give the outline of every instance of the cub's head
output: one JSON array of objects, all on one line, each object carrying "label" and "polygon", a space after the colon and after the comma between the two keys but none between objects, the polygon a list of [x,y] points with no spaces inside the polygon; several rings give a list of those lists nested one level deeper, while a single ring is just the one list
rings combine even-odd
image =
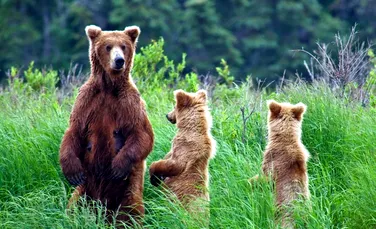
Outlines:
[{"label": "cub's head", "polygon": [[303,116],[307,108],[305,104],[299,103],[294,105],[289,103],[279,103],[273,100],[268,100],[269,114],[268,119],[269,127],[269,131],[276,134],[287,133],[291,134],[291,132],[300,134]]},{"label": "cub's head", "polygon": [[94,25],[90,25],[85,28],[86,34],[90,43],[90,48],[89,53],[92,64],[92,68],[97,68],[97,65],[100,65],[107,73],[111,75],[116,74],[120,74],[127,70],[128,71],[132,68],[133,62],[134,54],[136,47],[137,40],[140,33],[139,27],[135,26],[126,27],[123,31],[102,31],[100,27]]},{"label": "cub's head", "polygon": [[207,100],[207,95],[205,90],[200,90],[195,93],[188,93],[182,90],[176,90],[174,92],[176,104],[173,110],[166,115],[167,119],[173,124],[177,123],[178,125],[182,122],[192,122],[198,121],[200,114],[205,115],[207,110],[206,106]]}]

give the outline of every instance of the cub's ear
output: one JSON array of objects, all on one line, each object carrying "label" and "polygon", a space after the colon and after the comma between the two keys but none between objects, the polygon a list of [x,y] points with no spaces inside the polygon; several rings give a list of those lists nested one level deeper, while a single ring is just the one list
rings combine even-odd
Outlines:
[{"label": "cub's ear", "polygon": [[90,40],[92,41],[100,35],[101,31],[102,31],[100,27],[93,25],[88,25],[90,26],[86,26],[85,30],[86,34],[89,39]]},{"label": "cub's ear", "polygon": [[133,43],[136,43],[141,32],[139,27],[137,26],[129,26],[125,28],[124,31],[131,39]]},{"label": "cub's ear", "polygon": [[269,109],[270,113],[271,111],[272,117],[277,117],[281,111],[282,108],[280,104],[273,100],[268,100],[267,102]]},{"label": "cub's ear", "polygon": [[202,103],[206,103],[207,99],[207,94],[206,90],[200,90],[195,94],[197,94],[196,97],[198,101]]},{"label": "cub's ear", "polygon": [[296,119],[300,121],[307,108],[308,107],[304,104],[300,102],[301,103],[296,104],[292,109],[292,113],[293,113]]},{"label": "cub's ear", "polygon": [[180,90],[175,90],[174,92],[176,103],[177,108],[182,108],[188,106],[191,102],[191,97],[185,92],[184,91],[179,89]]}]

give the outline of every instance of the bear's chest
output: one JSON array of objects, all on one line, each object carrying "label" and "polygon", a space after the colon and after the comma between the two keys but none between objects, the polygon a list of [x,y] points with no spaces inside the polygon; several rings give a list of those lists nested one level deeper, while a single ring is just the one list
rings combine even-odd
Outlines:
[{"label": "bear's chest", "polygon": [[87,104],[87,109],[84,109],[85,114],[84,115],[85,119],[83,123],[85,124],[85,128],[89,130],[96,131],[95,129],[110,129],[114,131],[117,129],[130,128],[137,118],[137,113],[136,106],[133,101],[115,96],[106,94],[100,94],[100,95],[93,97],[89,104]]},{"label": "bear's chest", "polygon": [[125,100],[112,96],[99,96],[93,98],[88,105],[88,109],[85,110],[84,130],[86,137],[87,144],[86,147],[86,161],[93,163],[97,157],[103,158],[107,155],[109,160],[117,154],[124,145],[126,140],[132,132],[134,124],[135,118],[131,118],[135,116],[134,107]]},{"label": "bear's chest", "polygon": [[[82,118],[83,116],[82,125],[83,131],[86,137],[88,144],[87,146],[89,151],[97,149],[101,147],[109,147],[117,151],[121,148],[129,134],[131,134],[135,121],[136,123],[137,117],[135,107],[137,107],[127,100],[119,98],[114,96],[101,94],[92,98],[83,111]],[[106,149],[100,149],[104,151]]]}]

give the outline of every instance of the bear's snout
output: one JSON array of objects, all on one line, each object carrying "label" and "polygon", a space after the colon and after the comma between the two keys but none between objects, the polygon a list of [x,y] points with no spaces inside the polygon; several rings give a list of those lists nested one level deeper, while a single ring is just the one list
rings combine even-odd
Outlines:
[{"label": "bear's snout", "polygon": [[118,55],[115,59],[115,68],[118,69],[124,68],[123,67],[125,61],[123,57],[119,56]]},{"label": "bear's snout", "polygon": [[117,46],[113,48],[112,47],[110,56],[111,68],[114,70],[118,71],[123,69],[124,67],[125,60],[123,52],[120,47]]},{"label": "bear's snout", "polygon": [[166,114],[166,118],[169,119],[167,120],[173,124],[177,123],[176,122],[176,120],[169,117],[169,114]]}]

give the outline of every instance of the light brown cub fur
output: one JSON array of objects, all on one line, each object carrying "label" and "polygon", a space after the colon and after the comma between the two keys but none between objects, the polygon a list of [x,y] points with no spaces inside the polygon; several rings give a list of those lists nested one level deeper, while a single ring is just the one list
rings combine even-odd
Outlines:
[{"label": "light brown cub fur", "polygon": [[[306,110],[306,106],[302,103],[294,105],[287,103],[279,103],[272,100],[267,102],[269,107],[268,124],[268,144],[264,152],[262,168],[264,175],[270,175],[275,182],[276,190],[276,201],[277,207],[281,208],[282,227],[292,227],[293,223],[283,206],[287,206],[292,202],[300,197],[300,196],[308,200],[310,195],[308,185],[307,162],[310,156],[309,153],[301,142],[301,128],[303,115]],[[257,179],[256,175],[253,179]]]},{"label": "light brown cub fur", "polygon": [[177,124],[178,132],[173,140],[171,151],[166,155],[164,159],[152,163],[150,170],[150,179],[152,184],[156,186],[163,180],[168,189],[172,191],[183,204],[192,210],[190,204],[194,201],[200,199],[209,201],[208,186],[208,169],[209,159],[213,158],[215,154],[215,147],[216,143],[210,132],[212,120],[206,103],[207,101],[206,91],[201,90],[196,93],[187,93],[181,90],[174,91],[176,101],[176,105],[173,111],[166,115],[169,121]]}]

